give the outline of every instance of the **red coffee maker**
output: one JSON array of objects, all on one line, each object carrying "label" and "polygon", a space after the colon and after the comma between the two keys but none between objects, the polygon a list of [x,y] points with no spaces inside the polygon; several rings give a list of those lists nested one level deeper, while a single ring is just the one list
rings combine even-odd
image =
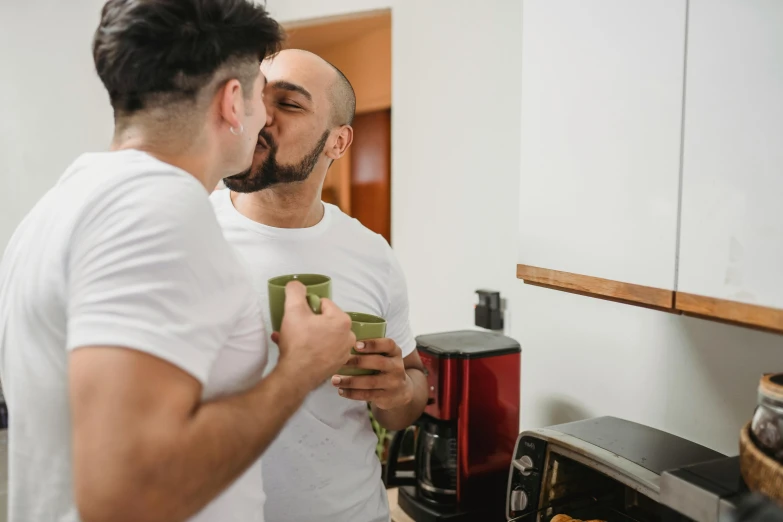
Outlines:
[{"label": "red coffee maker", "polygon": [[390,445],[385,479],[387,487],[399,487],[398,501],[401,509],[418,522],[463,521],[505,521],[505,491],[508,472],[519,428],[521,352],[519,343],[508,337],[494,332],[468,330],[417,336],[417,348],[428,374],[429,398],[425,412],[413,428],[415,432],[413,477],[398,470],[399,453],[408,430],[397,432]]}]

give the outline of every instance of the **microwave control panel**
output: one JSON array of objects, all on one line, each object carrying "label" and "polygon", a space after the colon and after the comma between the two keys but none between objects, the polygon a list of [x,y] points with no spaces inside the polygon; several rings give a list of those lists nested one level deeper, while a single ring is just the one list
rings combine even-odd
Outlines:
[{"label": "microwave control panel", "polygon": [[537,511],[541,485],[546,456],[547,442],[534,437],[524,436],[518,439],[509,475],[509,481],[507,490],[506,509],[508,521]]}]

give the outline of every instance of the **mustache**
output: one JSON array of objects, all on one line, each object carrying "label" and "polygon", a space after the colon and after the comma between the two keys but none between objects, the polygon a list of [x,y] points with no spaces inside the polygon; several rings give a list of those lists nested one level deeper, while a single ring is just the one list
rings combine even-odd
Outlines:
[{"label": "mustache", "polygon": [[264,129],[263,129],[259,132],[259,136],[263,138],[267,145],[269,149],[277,149],[277,144],[273,137]]}]

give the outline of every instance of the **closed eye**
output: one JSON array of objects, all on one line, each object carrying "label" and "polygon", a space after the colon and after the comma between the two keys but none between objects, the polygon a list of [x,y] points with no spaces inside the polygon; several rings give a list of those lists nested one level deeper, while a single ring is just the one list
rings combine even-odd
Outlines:
[{"label": "closed eye", "polygon": [[282,107],[284,107],[296,109],[301,109],[301,107],[297,105],[289,103],[284,102],[280,102],[279,105]]}]

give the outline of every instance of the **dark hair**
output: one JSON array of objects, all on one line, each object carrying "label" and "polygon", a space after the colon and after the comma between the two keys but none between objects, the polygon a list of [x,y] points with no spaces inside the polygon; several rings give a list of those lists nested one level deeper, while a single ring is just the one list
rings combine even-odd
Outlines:
[{"label": "dark hair", "polygon": [[129,114],[145,108],[155,94],[166,94],[168,100],[195,100],[200,91],[213,80],[215,74],[222,66],[230,69],[226,79],[237,78],[242,84],[245,95],[249,96],[258,73],[258,62],[279,51],[283,36],[282,28],[268,14],[264,7],[247,0],[109,0],[103,8],[100,22],[93,41],[93,55],[97,73],[108,91],[115,112]]}]

